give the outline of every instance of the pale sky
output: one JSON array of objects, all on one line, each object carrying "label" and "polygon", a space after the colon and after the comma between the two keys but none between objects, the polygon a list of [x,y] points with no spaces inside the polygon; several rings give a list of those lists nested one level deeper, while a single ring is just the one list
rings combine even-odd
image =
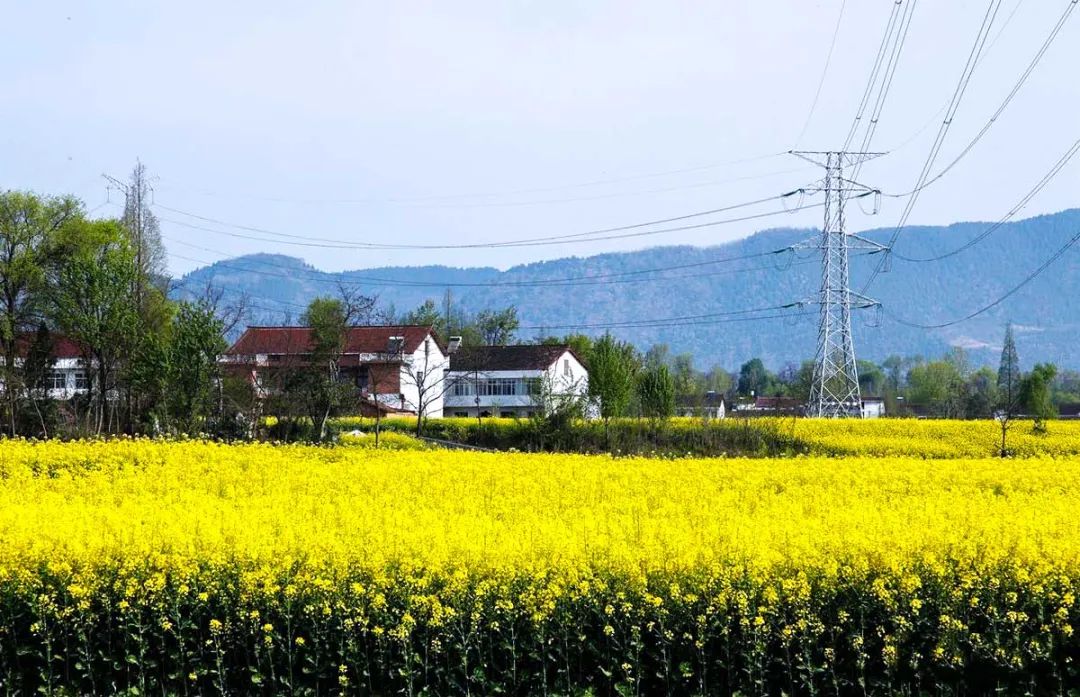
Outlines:
[{"label": "pale sky", "polygon": [[[837,20],[841,0],[772,0],[540,2],[206,2],[5,0],[0,31],[0,187],[79,195],[91,209],[107,201],[102,172],[124,178],[139,157],[155,177],[155,203],[218,220],[295,235],[377,242],[480,242],[573,233],[709,209],[781,193],[814,180],[819,173],[782,151],[839,148],[851,123],[893,0],[848,0],[833,58],[813,120],[799,143]],[[1008,211],[1080,135],[1080,82],[1075,76],[1080,38],[1078,11],[1015,101],[971,155],[920,198],[910,223],[995,220]],[[986,9],[986,0],[921,0],[873,147],[893,152],[863,169],[861,180],[886,190],[905,190],[914,184]],[[496,265],[669,244],[715,245],[774,225],[817,225],[820,209],[754,221],[635,239],[513,249],[384,252],[309,248],[244,239],[178,225],[173,221],[253,235],[158,209],[174,274],[229,256],[259,251],[292,254],[328,270],[402,264]],[[987,121],[1070,0],[1003,0],[987,54],[978,66],[939,161],[948,162]],[[1024,216],[1077,206],[1080,162],[1069,167],[1027,207]],[[900,203],[888,200],[877,219],[851,209],[851,228],[888,226],[900,217]]]}]

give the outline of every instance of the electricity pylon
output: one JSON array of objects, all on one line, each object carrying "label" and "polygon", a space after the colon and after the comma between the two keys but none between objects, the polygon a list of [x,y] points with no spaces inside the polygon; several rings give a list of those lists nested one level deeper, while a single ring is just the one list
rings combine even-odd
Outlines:
[{"label": "electricity pylon", "polygon": [[843,177],[845,167],[856,167],[882,153],[855,153],[839,151],[792,151],[793,155],[825,168],[825,177],[818,185],[804,189],[808,193],[825,193],[824,222],[820,237],[792,246],[797,249],[819,249],[822,254],[821,284],[817,297],[807,302],[819,304],[820,310],[818,338],[807,416],[815,417],[861,417],[861,398],[857,366],[851,326],[851,309],[879,306],[877,302],[851,290],[849,282],[849,249],[867,249],[877,252],[883,251],[885,246],[845,231],[845,200],[879,195],[878,191]]}]

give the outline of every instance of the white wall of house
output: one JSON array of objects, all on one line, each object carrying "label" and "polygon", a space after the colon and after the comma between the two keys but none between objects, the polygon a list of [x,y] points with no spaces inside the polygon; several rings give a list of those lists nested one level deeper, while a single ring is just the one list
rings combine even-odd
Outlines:
[{"label": "white wall of house", "polygon": [[418,412],[423,407],[425,418],[439,418],[443,416],[445,393],[450,389],[447,380],[449,365],[449,359],[432,336],[428,335],[412,354],[405,356],[400,371],[400,389],[407,409]]},{"label": "white wall of house", "polygon": [[[60,358],[55,360],[44,376],[42,385],[35,386],[36,389],[44,389],[47,398],[57,400],[67,400],[77,395],[89,393],[91,384],[92,376],[81,358]],[[21,367],[23,360],[17,358],[16,365]]]},{"label": "white wall of house", "polygon": [[[537,385],[543,384],[553,397],[564,396],[586,396],[588,389],[588,373],[571,351],[566,351],[545,370],[454,371],[449,373],[450,388],[446,393],[443,416],[461,416],[476,417],[478,412],[490,416],[525,417],[534,415],[541,406],[538,400]],[[481,384],[479,399],[476,394],[477,381]]]}]

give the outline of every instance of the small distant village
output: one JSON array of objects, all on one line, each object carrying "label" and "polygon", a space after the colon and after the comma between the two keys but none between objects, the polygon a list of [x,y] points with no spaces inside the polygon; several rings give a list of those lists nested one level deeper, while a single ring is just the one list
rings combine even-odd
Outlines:
[{"label": "small distant village", "polygon": [[[0,192],[0,321],[3,430],[11,436],[42,437],[116,433],[158,435],[197,433],[226,438],[256,438],[261,423],[305,424],[305,438],[324,440],[329,420],[345,416],[413,419],[418,436],[429,419],[641,419],[806,416],[814,387],[828,388],[813,360],[787,364],[775,373],[754,357],[732,372],[722,365],[699,369],[692,354],[675,354],[664,344],[638,348],[611,333],[538,336],[522,341],[516,306],[470,312],[430,300],[400,315],[381,306],[378,297],[345,285],[312,300],[296,322],[251,326],[247,298],[228,296],[210,283],[201,295],[173,298],[157,221],[146,202],[150,196],[145,169],[140,163],[125,185],[125,212],[118,218],[92,218],[77,198],[13,191]],[[859,381],[841,406],[845,416],[857,418],[905,417],[978,419],[1024,414],[1040,419],[1080,416],[1080,374],[1041,363],[1023,371],[1010,326],[1005,326],[1000,366],[973,366],[959,347],[938,359],[892,356],[879,364],[861,360],[847,372]]]}]

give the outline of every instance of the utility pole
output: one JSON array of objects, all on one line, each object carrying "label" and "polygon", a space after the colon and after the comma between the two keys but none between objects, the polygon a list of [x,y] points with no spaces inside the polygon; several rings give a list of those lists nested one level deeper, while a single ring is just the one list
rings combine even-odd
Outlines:
[{"label": "utility pole", "polygon": [[143,284],[147,281],[149,261],[147,257],[146,228],[147,223],[144,219],[144,197],[147,191],[153,191],[145,175],[145,168],[138,159],[130,183],[121,181],[117,178],[107,174],[102,175],[109,185],[123,192],[125,198],[123,223],[128,229],[132,237],[131,241],[134,248],[136,267],[138,271],[136,283],[133,289],[136,305],[141,313],[143,306]]},{"label": "utility pole", "polygon": [[849,278],[849,249],[868,249],[875,253],[885,250],[885,246],[845,231],[845,200],[879,195],[876,190],[844,177],[845,167],[855,167],[883,153],[855,153],[840,151],[792,151],[793,155],[825,168],[825,176],[818,186],[805,188],[805,192],[826,194],[822,232],[819,237],[794,245],[792,249],[814,249],[822,251],[822,266],[820,287],[817,296],[808,302],[820,306],[817,347],[807,415],[813,417],[861,417],[861,397],[851,323],[851,308],[877,307],[879,303],[851,290]]}]

